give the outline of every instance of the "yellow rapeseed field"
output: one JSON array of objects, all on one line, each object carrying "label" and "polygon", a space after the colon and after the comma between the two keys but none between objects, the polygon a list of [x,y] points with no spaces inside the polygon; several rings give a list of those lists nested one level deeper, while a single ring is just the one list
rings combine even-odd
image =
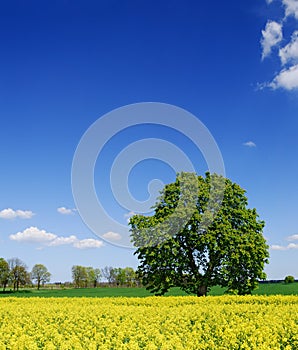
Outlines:
[{"label": "yellow rapeseed field", "polygon": [[245,349],[250,350],[287,349],[298,350],[298,296],[222,296],[220,297],[159,297],[135,298],[0,298],[0,350],[35,349],[58,350],[75,349],[116,349],[145,349],[149,350],[200,349]]}]

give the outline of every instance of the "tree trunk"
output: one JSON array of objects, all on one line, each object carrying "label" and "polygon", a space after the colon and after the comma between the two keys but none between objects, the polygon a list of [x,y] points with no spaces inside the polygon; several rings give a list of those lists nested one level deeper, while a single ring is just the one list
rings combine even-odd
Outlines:
[{"label": "tree trunk", "polygon": [[41,289],[40,288],[40,280],[38,280],[37,283],[37,290]]},{"label": "tree trunk", "polygon": [[197,292],[197,296],[199,297],[208,295],[207,294],[207,286],[203,285],[201,286],[199,286],[199,288]]}]

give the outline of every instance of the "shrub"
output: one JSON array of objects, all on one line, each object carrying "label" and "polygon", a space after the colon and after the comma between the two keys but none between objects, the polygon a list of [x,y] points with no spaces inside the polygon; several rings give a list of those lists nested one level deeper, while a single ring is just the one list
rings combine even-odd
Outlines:
[{"label": "shrub", "polygon": [[286,276],[284,280],[284,282],[288,284],[288,283],[292,283],[296,281],[295,280],[293,276]]}]

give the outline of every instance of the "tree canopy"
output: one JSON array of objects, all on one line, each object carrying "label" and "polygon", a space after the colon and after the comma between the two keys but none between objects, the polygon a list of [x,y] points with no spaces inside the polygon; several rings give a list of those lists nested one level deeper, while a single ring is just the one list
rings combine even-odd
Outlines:
[{"label": "tree canopy", "polygon": [[27,267],[26,265],[21,259],[17,258],[12,258],[8,260],[9,270],[9,279],[13,285],[13,291],[17,290],[18,291],[20,286],[25,284],[30,283],[30,275],[28,271],[27,272]]},{"label": "tree canopy", "polygon": [[51,274],[46,267],[42,264],[35,264],[32,269],[31,274],[31,279],[36,281],[37,283],[37,287],[38,291],[40,289],[40,285],[46,283],[50,281],[51,275]]},{"label": "tree canopy", "polygon": [[199,296],[206,295],[211,286],[220,285],[227,288],[229,293],[248,294],[257,286],[258,279],[265,279],[264,266],[268,261],[268,247],[262,233],[265,223],[259,219],[256,209],[249,209],[245,191],[237,184],[228,179],[218,175],[206,173],[205,177],[185,173],[177,174],[176,181],[165,186],[154,208],[154,215],[149,216],[139,215],[134,215],[130,220],[132,242],[137,249],[135,253],[140,263],[137,272],[143,283],[150,291],[156,294],[165,294],[172,286],[177,286],[188,293],[193,293]]}]

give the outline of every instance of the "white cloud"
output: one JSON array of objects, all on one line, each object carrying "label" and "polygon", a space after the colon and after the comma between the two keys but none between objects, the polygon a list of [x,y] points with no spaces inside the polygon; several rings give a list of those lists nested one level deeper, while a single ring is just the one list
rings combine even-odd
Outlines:
[{"label": "white cloud", "polygon": [[9,236],[11,240],[14,240],[20,242],[32,242],[45,243],[53,241],[57,237],[55,234],[49,233],[44,230],[41,230],[36,227],[30,227],[21,232],[17,232],[16,234],[12,234]]},{"label": "white cloud", "polygon": [[29,227],[23,231],[12,234],[8,237],[12,240],[20,242],[37,243],[41,244],[43,246],[53,247],[54,246],[69,245],[79,249],[95,248],[99,248],[103,246],[103,241],[92,239],[86,239],[80,240],[74,235],[68,236],[66,237],[62,236],[58,236],[55,234],[44,231],[46,230],[41,230],[36,227]]},{"label": "white cloud", "polygon": [[256,147],[256,145],[253,141],[249,141],[242,144],[245,146],[250,147]]},{"label": "white cloud", "polygon": [[295,31],[292,35],[290,43],[289,43],[284,47],[279,50],[279,54],[281,61],[283,65],[289,62],[294,62],[294,63],[298,61],[298,31]]},{"label": "white cloud", "polygon": [[102,247],[104,245],[102,241],[97,240],[93,239],[84,239],[82,240],[78,240],[78,241],[74,243],[74,247],[80,249],[98,248]]},{"label": "white cloud", "polygon": [[286,17],[290,16],[294,16],[297,20],[298,18],[298,1],[296,0],[282,0],[282,2],[285,8],[285,15]]},{"label": "white cloud", "polygon": [[70,245],[76,243],[78,240],[76,236],[72,235],[71,236],[65,237],[61,236],[54,239],[47,245],[50,246],[55,246],[66,245]]},{"label": "white cloud", "polygon": [[298,249],[298,244],[292,243],[290,243],[287,247],[287,249]]},{"label": "white cloud", "polygon": [[73,213],[77,210],[75,209],[71,209],[64,207],[61,207],[57,208],[57,210],[60,214],[65,215],[70,215],[75,214]]},{"label": "white cloud", "polygon": [[286,246],[276,245],[272,245],[271,248],[273,250],[278,250],[283,251],[293,249],[298,249],[298,244],[295,243],[291,243]]},{"label": "white cloud", "polygon": [[16,219],[14,218],[28,219],[32,218],[35,214],[31,211],[25,210],[14,210],[10,208],[6,208],[8,209],[2,209],[4,210],[0,211],[0,218],[5,219]]},{"label": "white cloud", "polygon": [[274,21],[267,21],[267,23],[265,29],[266,30],[262,30],[262,34],[261,45],[263,50],[262,53],[262,60],[266,57],[270,55],[273,47],[277,45],[282,39],[283,38],[282,29],[282,25]]},{"label": "white cloud", "polygon": [[111,232],[111,231],[104,234],[103,235],[103,236],[105,239],[114,241],[121,240],[121,235],[119,233]]},{"label": "white cloud", "polygon": [[287,248],[283,246],[277,245],[272,245],[271,248],[273,250],[287,250]]},{"label": "white cloud", "polygon": [[263,86],[266,86],[271,88],[275,90],[275,89],[282,88],[286,90],[293,90],[298,88],[298,64],[286,69],[282,70],[274,79],[271,83],[264,84]]},{"label": "white cloud", "polygon": [[298,234],[293,234],[295,235],[292,235],[288,237],[287,238],[288,241],[291,241],[298,240]]},{"label": "white cloud", "polygon": [[271,4],[273,1],[274,0],[266,0],[267,4]]}]

